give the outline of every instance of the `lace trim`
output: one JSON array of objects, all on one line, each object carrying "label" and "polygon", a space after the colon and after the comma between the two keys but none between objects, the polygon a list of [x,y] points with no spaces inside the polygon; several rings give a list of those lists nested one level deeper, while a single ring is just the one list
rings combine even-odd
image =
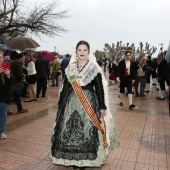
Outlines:
[{"label": "lace trim", "polygon": [[[79,86],[85,86],[91,82],[97,75],[99,72],[100,74],[100,70],[99,70],[97,65],[93,63],[88,63],[84,68],[82,71],[83,72],[78,73],[78,70],[77,73],[76,77],[77,76],[82,77],[81,80],[80,79],[78,83],[81,85]],[[69,82],[70,82],[69,78],[68,75],[69,77],[68,70],[68,66],[65,70],[65,75],[66,73]]]},{"label": "lace trim", "polygon": [[91,63],[90,64],[90,65],[87,69],[86,71],[88,72],[84,75],[86,76],[83,76],[82,82],[83,81],[85,85],[89,84],[97,75],[99,72],[98,68],[95,64]]}]

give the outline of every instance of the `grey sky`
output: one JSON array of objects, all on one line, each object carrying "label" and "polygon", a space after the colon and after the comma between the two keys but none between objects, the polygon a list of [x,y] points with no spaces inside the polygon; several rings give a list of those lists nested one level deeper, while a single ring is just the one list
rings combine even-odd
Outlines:
[{"label": "grey sky", "polygon": [[[104,44],[107,43],[115,43],[118,41],[122,41],[125,45],[128,41],[130,44],[135,42],[135,46],[138,47],[140,42],[146,43],[147,42],[152,46],[156,46],[158,49],[155,55],[159,52],[160,46],[157,44],[163,43],[164,50],[167,50],[170,39],[170,16],[169,12],[170,8],[170,0],[63,0],[62,2],[61,9],[69,9],[69,14],[71,18],[60,21],[58,23],[68,30],[68,33],[63,33],[60,37],[56,37],[50,38],[46,36],[42,36],[41,40],[37,37],[32,37],[42,46],[36,49],[39,50],[45,50],[54,51],[54,47],[56,46],[56,51],[58,51],[62,54],[71,53],[75,47],[78,41],[85,40],[89,42],[91,47],[91,52],[95,52],[95,50],[103,50]],[[37,0],[37,2],[41,2],[44,0]]]}]

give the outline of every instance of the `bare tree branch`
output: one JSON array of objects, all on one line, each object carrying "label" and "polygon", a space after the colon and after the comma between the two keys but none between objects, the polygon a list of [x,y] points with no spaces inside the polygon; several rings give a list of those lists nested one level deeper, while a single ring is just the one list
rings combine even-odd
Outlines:
[{"label": "bare tree branch", "polygon": [[67,30],[61,26],[57,24],[57,21],[70,17],[66,14],[69,12],[65,10],[59,11],[60,0],[53,0],[50,4],[48,1],[48,4],[35,5],[32,10],[27,13],[23,13],[22,10],[21,6],[24,1],[20,0],[1,0],[0,3],[0,39],[1,43],[4,43],[14,37],[18,35],[27,35],[29,31],[29,33],[37,35],[44,34],[50,36],[58,35],[64,32],[67,32]]}]

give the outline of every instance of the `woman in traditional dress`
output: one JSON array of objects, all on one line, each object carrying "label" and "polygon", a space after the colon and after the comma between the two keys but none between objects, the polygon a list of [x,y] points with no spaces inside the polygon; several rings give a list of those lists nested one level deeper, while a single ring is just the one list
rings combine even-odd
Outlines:
[{"label": "woman in traditional dress", "polygon": [[99,65],[97,64],[95,56],[90,55],[90,48],[89,44],[85,41],[79,41],[76,47],[76,53],[72,56],[69,64],[65,71],[66,75],[63,85],[58,104],[58,110],[54,128],[53,135],[51,139],[50,152],[50,157],[54,164],[66,166],[73,166],[73,168],[85,169],[85,167],[100,167],[105,163],[106,155],[108,152],[108,148],[118,146],[119,142],[118,141],[117,135],[112,116],[110,112],[108,100],[107,82],[101,69]]}]

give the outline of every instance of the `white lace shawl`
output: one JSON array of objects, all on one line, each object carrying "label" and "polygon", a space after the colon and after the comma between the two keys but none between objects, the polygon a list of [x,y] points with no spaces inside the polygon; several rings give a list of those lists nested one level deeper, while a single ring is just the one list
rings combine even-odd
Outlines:
[{"label": "white lace shawl", "polygon": [[[96,77],[98,73],[100,73],[100,71],[98,69],[98,68],[94,63],[88,62],[86,66],[85,66],[80,73],[77,69],[76,67],[76,75],[78,80],[76,81],[78,82],[80,86],[85,86],[89,84],[94,78],[95,77]],[[65,71],[68,78],[68,81],[70,81],[69,78],[70,74],[69,76],[69,72],[67,68],[66,69]],[[78,77],[81,77],[79,80]]]}]

